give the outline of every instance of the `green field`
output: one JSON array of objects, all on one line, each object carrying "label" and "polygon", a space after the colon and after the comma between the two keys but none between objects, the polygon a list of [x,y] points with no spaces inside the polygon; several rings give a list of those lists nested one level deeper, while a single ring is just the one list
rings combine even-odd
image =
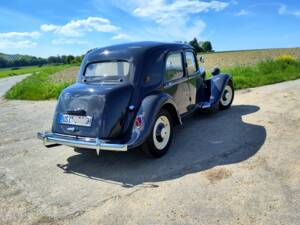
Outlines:
[{"label": "green field", "polygon": [[50,69],[50,68],[57,67],[53,65],[46,65],[41,67],[35,66],[21,67],[13,69],[11,68],[6,68],[0,69],[0,78],[2,78],[12,76],[27,74],[38,72],[39,72]]},{"label": "green field", "polygon": [[[233,77],[236,90],[237,89],[241,89],[254,87],[281,82],[289,80],[300,79],[300,48],[296,48],[292,49],[277,49],[244,51],[234,52],[228,52],[205,54],[206,61],[204,65],[203,65],[208,71],[215,66],[220,66],[222,71],[223,72],[230,73]],[[39,73],[35,73],[18,84],[8,91],[5,97],[9,99],[38,100],[54,99],[58,97],[62,89],[75,82],[79,67],[77,66],[62,65],[58,66],[46,66],[38,69]],[[27,70],[27,73],[35,72],[38,67],[33,67],[31,68],[23,68],[20,70]],[[0,74],[5,72],[7,71],[0,71]],[[286,57],[279,57],[284,55]]]}]

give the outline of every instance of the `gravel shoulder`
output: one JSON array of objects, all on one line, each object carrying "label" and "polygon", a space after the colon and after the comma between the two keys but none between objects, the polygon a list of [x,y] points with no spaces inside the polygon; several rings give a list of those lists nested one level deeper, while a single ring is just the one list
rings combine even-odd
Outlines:
[{"label": "gravel shoulder", "polygon": [[31,75],[32,74],[26,74],[22,75],[15,76],[4,78],[0,78],[0,97],[4,95],[11,87],[22,80]]},{"label": "gravel shoulder", "polygon": [[230,110],[206,115],[195,114],[184,120],[184,126],[176,129],[174,142],[168,154],[163,158],[156,160],[148,159],[139,151],[114,153],[106,152],[102,153],[100,158],[93,152],[75,152],[67,147],[59,147],[51,149],[45,149],[40,141],[36,139],[36,133],[50,128],[56,101],[12,101],[0,100],[0,224],[215,224],[299,224],[300,217],[300,79],[279,84],[238,91],[233,106]]}]

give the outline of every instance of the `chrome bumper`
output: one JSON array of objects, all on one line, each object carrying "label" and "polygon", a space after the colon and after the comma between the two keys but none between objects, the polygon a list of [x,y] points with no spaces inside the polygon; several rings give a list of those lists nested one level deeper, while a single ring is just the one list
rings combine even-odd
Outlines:
[{"label": "chrome bumper", "polygon": [[53,145],[64,145],[72,147],[84,148],[91,149],[95,149],[99,155],[100,150],[115,151],[127,151],[128,147],[127,148],[127,144],[122,144],[108,143],[103,141],[103,140],[96,138],[91,138],[79,137],[64,135],[47,132],[40,132],[36,135],[39,139],[43,140],[45,146]]}]

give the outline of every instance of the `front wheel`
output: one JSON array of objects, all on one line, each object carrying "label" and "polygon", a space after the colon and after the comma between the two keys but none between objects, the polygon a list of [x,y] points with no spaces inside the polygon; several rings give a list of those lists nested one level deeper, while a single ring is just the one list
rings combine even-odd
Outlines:
[{"label": "front wheel", "polygon": [[234,97],[234,89],[232,83],[228,83],[225,87],[222,94],[219,104],[219,109],[222,110],[228,109],[231,105],[233,101]]},{"label": "front wheel", "polygon": [[173,134],[173,120],[169,112],[168,111],[163,109],[158,114],[155,121],[151,132],[149,136],[145,142],[142,146],[142,148],[146,154],[147,154],[155,158],[158,158],[164,155],[168,150],[170,146]]}]

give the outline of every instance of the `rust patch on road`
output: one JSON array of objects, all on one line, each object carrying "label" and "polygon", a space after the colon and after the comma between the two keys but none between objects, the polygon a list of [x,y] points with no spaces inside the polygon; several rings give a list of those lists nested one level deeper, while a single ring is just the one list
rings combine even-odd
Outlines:
[{"label": "rust patch on road", "polygon": [[215,183],[219,182],[224,179],[226,179],[232,176],[232,172],[230,170],[223,168],[215,168],[210,170],[204,173],[205,177],[209,180],[209,182],[214,184]]}]

